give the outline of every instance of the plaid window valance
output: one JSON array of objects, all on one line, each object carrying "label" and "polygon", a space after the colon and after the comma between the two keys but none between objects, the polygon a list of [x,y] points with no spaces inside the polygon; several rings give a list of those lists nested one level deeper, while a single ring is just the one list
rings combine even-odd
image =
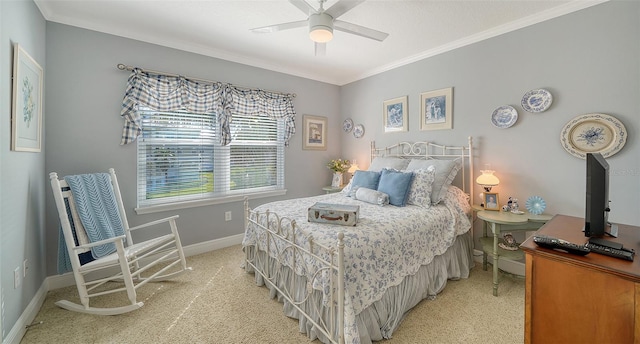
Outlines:
[{"label": "plaid window valance", "polygon": [[216,82],[208,83],[190,80],[184,77],[148,73],[138,68],[134,68],[128,79],[127,86],[123,100],[121,114],[124,120],[124,126],[122,136],[121,145],[134,142],[141,132],[140,119],[138,111],[140,107],[161,111],[187,111],[200,114],[210,114],[218,116],[221,145],[228,145],[231,141],[230,124],[233,113],[285,119],[285,145],[288,146],[290,138],[295,132],[295,112],[291,95],[281,94],[260,90],[245,89],[228,84]]}]

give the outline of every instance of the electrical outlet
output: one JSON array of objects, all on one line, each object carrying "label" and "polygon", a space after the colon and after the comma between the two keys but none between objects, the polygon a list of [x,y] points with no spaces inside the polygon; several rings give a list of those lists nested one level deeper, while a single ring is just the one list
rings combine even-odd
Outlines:
[{"label": "electrical outlet", "polygon": [[23,262],[23,277],[26,277],[27,275],[27,271],[29,266],[28,265],[28,259],[25,259]]},{"label": "electrical outlet", "polygon": [[22,282],[22,278],[19,276],[23,276],[22,275],[20,272],[20,268],[19,266],[14,270],[13,271],[13,289],[18,289],[19,286],[20,288],[20,283]]},{"label": "electrical outlet", "polygon": [[226,211],[225,214],[225,221],[231,221],[232,219],[232,212],[230,211]]}]

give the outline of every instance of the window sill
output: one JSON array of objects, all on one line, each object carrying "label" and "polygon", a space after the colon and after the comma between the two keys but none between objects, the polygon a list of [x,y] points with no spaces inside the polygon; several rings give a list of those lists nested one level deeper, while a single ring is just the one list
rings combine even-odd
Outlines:
[{"label": "window sill", "polygon": [[270,191],[241,195],[237,195],[219,198],[189,201],[173,203],[143,207],[139,207],[134,209],[138,215],[183,209],[219,204],[235,202],[244,200],[245,198],[254,199],[277,196],[285,195],[287,190],[283,188],[283,190]]}]

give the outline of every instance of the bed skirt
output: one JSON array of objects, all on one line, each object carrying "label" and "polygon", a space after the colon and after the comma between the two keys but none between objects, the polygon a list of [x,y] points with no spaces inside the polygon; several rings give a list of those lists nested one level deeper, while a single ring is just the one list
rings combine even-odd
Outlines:
[{"label": "bed skirt", "polygon": [[[406,276],[399,285],[391,287],[384,293],[383,297],[356,315],[356,322],[361,344],[368,344],[372,342],[390,338],[410,309],[417,305],[423,299],[435,299],[436,295],[443,290],[448,280],[453,279],[468,278],[470,269],[474,267],[473,252],[473,243],[470,231],[457,237],[453,245],[443,254],[435,257],[431,263],[422,266],[415,275]],[[261,275],[255,274],[256,284],[260,286],[266,285],[270,290],[270,297],[275,298],[284,303],[283,312],[289,317],[299,319],[299,329],[301,333],[305,333],[311,340],[318,339],[324,343],[329,343],[328,338],[314,329],[312,324],[299,314],[295,308],[280,296],[276,289],[265,283]],[[271,258],[266,259],[266,255],[263,251],[255,252],[254,246],[248,246],[243,248],[249,257],[256,254],[261,258],[254,261],[264,262],[268,261],[270,271],[279,270],[277,286],[291,285],[291,279],[296,278],[296,285],[306,286],[306,277],[294,275],[288,267],[280,266],[277,261]],[[318,309],[322,304],[322,294],[316,290],[303,305],[305,309]],[[295,292],[297,299],[304,299],[307,292],[305,288]],[[325,311],[321,319],[313,319],[328,322],[329,316]],[[245,267],[248,272],[252,272],[249,267]],[[262,271],[267,267],[261,266]]]}]

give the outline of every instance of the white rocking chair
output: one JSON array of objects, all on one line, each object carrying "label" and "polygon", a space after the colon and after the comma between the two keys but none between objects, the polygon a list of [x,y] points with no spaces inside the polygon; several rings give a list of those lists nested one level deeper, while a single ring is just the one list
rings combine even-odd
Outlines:
[{"label": "white rocking chair", "polygon": [[[130,228],[127,219],[114,169],[108,169],[111,185],[124,231],[124,235],[117,236],[95,242],[85,243],[79,240],[77,232],[84,231],[70,187],[64,179],[59,180],[55,172],[50,173],[50,178],[61,227],[80,299],[81,304],[63,300],[56,302],[59,307],[73,311],[101,315],[114,315],[133,311],[143,306],[143,302],[137,301],[136,290],[147,283],[167,280],[192,269],[186,263],[176,224],[177,215]],[[89,300],[92,297],[126,291],[130,305],[109,308],[90,307]],[[168,222],[170,229],[168,233],[140,243],[134,243],[130,231],[157,225]],[[97,246],[114,243],[117,251],[84,264],[81,263],[78,255]],[[143,276],[144,271],[157,266],[149,276]],[[112,281],[120,282],[116,288],[105,284]],[[119,287],[123,281],[125,287]],[[86,276],[91,273],[92,278]]]}]

